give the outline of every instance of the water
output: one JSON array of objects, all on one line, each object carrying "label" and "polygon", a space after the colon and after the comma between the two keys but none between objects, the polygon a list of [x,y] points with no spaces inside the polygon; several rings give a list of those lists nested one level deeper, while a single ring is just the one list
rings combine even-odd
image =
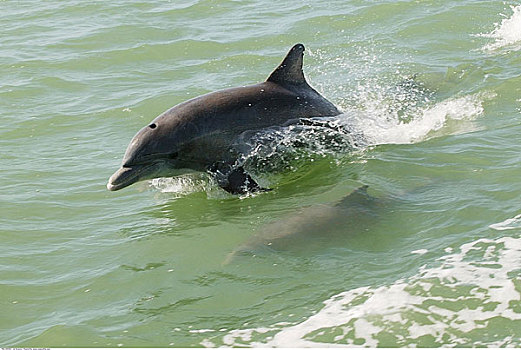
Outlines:
[{"label": "water", "polygon": [[[0,1],[0,157],[3,181],[0,190],[0,304],[0,343],[4,346],[325,346],[521,346],[521,323],[520,122],[521,7],[514,1],[336,1],[322,2],[213,1],[139,2]],[[275,189],[268,193],[241,198],[224,193],[204,173],[144,182],[115,193],[105,190],[107,179],[118,166],[126,146],[136,131],[169,107],[205,92],[262,81],[297,41],[306,44],[305,73],[312,85],[345,112],[335,122],[364,137],[357,147],[341,148],[344,134],[313,127],[300,133],[286,129],[270,135],[275,142],[248,157],[249,165],[262,186]],[[341,200],[364,184],[370,197]],[[295,141],[306,140],[307,148],[293,147]],[[303,227],[301,217],[316,225]]]}]

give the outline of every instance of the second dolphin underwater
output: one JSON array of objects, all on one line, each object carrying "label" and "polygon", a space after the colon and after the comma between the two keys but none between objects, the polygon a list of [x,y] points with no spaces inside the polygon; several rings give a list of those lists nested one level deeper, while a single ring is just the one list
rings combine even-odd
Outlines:
[{"label": "second dolphin underwater", "polygon": [[283,126],[298,122],[300,118],[333,117],[342,113],[308,84],[302,71],[303,57],[305,49],[301,43],[292,47],[282,62],[271,74],[266,81],[258,84],[222,90],[197,97],[175,106],[160,115],[136,134],[127,147],[121,166],[108,180],[107,188],[113,192],[140,181],[160,177],[166,177],[180,174],[191,170],[211,173],[215,177],[220,187],[233,194],[242,194],[264,190],[257,183],[244,169],[239,161],[241,153],[233,144],[239,137],[248,132],[257,131],[274,126]]},{"label": "second dolphin underwater", "polygon": [[380,216],[390,208],[391,203],[388,198],[380,198],[374,197],[367,192],[368,186],[364,185],[356,189],[341,199],[333,203],[325,203],[305,206],[279,219],[260,226],[256,229],[254,234],[249,237],[239,246],[229,253],[222,265],[230,264],[237,256],[246,254],[252,256],[262,254],[264,249],[271,251],[284,251],[288,250],[297,251],[301,248],[313,248],[339,244],[343,247],[342,239],[352,238],[361,233],[366,233],[369,227],[373,227],[379,220]]}]

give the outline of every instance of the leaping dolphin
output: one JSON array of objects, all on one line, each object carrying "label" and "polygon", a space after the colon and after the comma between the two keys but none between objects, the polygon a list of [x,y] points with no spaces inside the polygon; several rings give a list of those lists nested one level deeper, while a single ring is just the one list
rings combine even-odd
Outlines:
[{"label": "leaping dolphin", "polygon": [[333,104],[323,97],[306,82],[302,69],[304,48],[303,44],[296,44],[290,50],[282,62],[271,74],[266,81],[258,84],[222,90],[206,94],[189,100],[175,106],[158,116],[147,126],[141,129],[133,138],[127,148],[120,168],[109,179],[107,188],[113,192],[139,181],[160,177],[172,176],[185,172],[189,169],[202,172],[206,171],[215,176],[220,187],[233,194],[242,194],[263,190],[245,170],[238,161],[240,153],[234,146],[234,141],[245,132],[257,131],[272,126],[284,126],[299,118],[330,117],[341,113]]}]

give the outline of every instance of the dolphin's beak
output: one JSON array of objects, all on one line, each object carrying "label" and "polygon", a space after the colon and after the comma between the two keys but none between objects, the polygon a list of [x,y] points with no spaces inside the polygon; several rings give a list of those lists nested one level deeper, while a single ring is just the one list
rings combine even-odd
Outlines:
[{"label": "dolphin's beak", "polygon": [[124,165],[114,173],[110,178],[107,184],[107,189],[111,191],[116,191],[120,189],[124,188],[138,181],[139,181],[139,175],[141,174],[145,167],[141,166],[124,167]]}]

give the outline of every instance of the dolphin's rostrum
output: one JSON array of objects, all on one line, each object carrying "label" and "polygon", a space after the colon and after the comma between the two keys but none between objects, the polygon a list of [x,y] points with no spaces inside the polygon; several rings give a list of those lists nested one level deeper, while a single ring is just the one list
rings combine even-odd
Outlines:
[{"label": "dolphin's rostrum", "polygon": [[272,126],[286,125],[300,118],[305,118],[335,116],[341,113],[334,105],[323,97],[306,82],[302,69],[304,45],[298,44],[291,48],[284,60],[271,74],[265,82],[253,85],[222,90],[197,97],[177,105],[163,113],[136,134],[128,146],[120,168],[110,178],[106,188],[113,191],[121,189],[139,181],[165,176],[171,176],[183,173],[189,169],[197,171],[207,171],[215,176],[220,187],[233,194],[241,194],[263,190],[243,168],[237,160],[240,155],[233,142],[244,133],[263,129]]}]

